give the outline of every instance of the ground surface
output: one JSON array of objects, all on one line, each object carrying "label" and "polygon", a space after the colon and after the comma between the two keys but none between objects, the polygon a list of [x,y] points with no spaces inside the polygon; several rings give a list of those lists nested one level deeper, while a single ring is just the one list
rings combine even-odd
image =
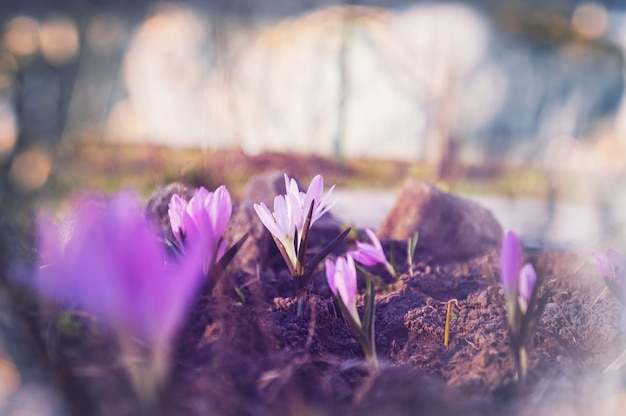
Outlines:
[{"label": "ground surface", "polygon": [[[521,388],[515,380],[514,365],[507,338],[503,292],[498,281],[498,254],[494,252],[461,262],[437,263],[418,250],[411,272],[404,256],[405,248],[398,241],[394,244],[401,276],[397,282],[383,270],[375,270],[389,285],[388,291],[377,289],[376,308],[376,345],[381,368],[376,372],[364,363],[362,350],[342,317],[328,287],[321,267],[314,275],[307,308],[303,316],[296,316],[294,284],[277,251],[272,251],[256,274],[233,269],[210,297],[199,300],[175,349],[171,380],[161,394],[158,409],[146,410],[142,414],[187,415],[415,415],[541,415],[564,414],[589,415],[622,415],[626,407],[625,370],[602,372],[626,347],[626,338],[619,330],[621,315],[620,304],[609,294],[601,295],[605,285],[589,257],[562,250],[535,250],[524,253],[543,277],[549,301],[530,345],[528,384]],[[142,415],[115,343],[105,329],[94,330],[88,318],[78,314],[63,325],[63,311],[48,306],[38,312],[39,352],[44,350],[53,370],[63,374],[50,380],[69,401],[73,414]],[[446,301],[457,299],[459,307],[454,309],[449,346],[443,346]],[[329,167],[318,161],[308,165],[292,164],[304,178]],[[329,236],[319,232],[311,245],[312,255]],[[334,253],[341,254],[353,247],[354,233]],[[266,168],[284,168],[279,161],[271,161]],[[391,242],[384,243],[389,255]],[[339,176],[344,168],[333,168]]]},{"label": "ground surface", "polygon": [[[277,256],[271,267],[255,276],[236,271],[219,286],[214,296],[198,304],[176,350],[172,382],[163,394],[161,407],[167,415],[200,415],[351,414],[358,415],[407,414],[467,415],[534,414],[618,415],[624,404],[619,372],[601,374],[626,345],[618,330],[621,316],[619,305],[609,294],[594,302],[605,286],[593,265],[570,253],[555,250],[532,253],[529,258],[545,278],[545,289],[550,292],[548,304],[530,348],[529,376],[526,388],[518,387],[506,332],[503,293],[497,278],[496,252],[464,262],[437,264],[418,254],[411,276],[402,256],[398,256],[403,273],[398,282],[381,270],[377,272],[389,283],[389,291],[378,290],[376,306],[376,341],[381,367],[378,373],[364,364],[362,351],[341,315],[320,271],[315,275],[305,315],[297,317],[292,280]],[[107,336],[85,337],[85,333],[60,333],[56,339],[58,350],[74,368],[97,409],[108,416],[140,413],[123,370],[111,364],[119,361]],[[458,299],[448,348],[443,345],[446,300]],[[234,292],[235,285],[244,293],[245,303]]]}]

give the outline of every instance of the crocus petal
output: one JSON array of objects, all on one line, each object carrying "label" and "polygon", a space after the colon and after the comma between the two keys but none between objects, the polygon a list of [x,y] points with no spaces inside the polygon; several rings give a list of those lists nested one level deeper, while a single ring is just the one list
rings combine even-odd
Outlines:
[{"label": "crocus petal", "polygon": [[327,267],[327,278],[329,285],[335,296],[339,297],[354,320],[360,324],[360,320],[358,316],[356,305],[356,270],[354,262],[350,255],[347,258],[339,257],[334,265],[329,265],[329,259],[326,263]]},{"label": "crocus petal", "polygon": [[169,205],[168,214],[172,231],[179,244],[184,244],[180,237],[181,230],[184,233],[183,217],[186,210],[187,202],[178,195],[174,194],[171,199]]},{"label": "crocus petal", "polygon": [[271,234],[278,237],[284,233],[279,228],[276,222],[274,217],[270,211],[264,203],[259,204],[254,204],[253,206],[256,213],[259,218],[263,224],[268,230]]},{"label": "crocus petal", "polygon": [[522,313],[525,313],[526,311],[536,283],[536,273],[533,266],[527,262],[520,271],[519,280],[519,302]]},{"label": "crocus petal", "polygon": [[518,282],[521,263],[521,248],[517,236],[513,231],[509,231],[505,236],[503,240],[501,253],[500,254],[500,267],[501,277],[505,292],[505,296],[508,298],[512,298],[517,296],[518,288]]},{"label": "crocus petal", "polygon": [[317,210],[321,201],[322,197],[323,185],[323,179],[321,175],[316,175],[311,181],[307,190],[303,205],[303,211],[305,216],[307,214],[312,204],[314,204],[313,209],[311,224],[319,218]]},{"label": "crocus petal", "polygon": [[388,261],[387,260],[381,244],[375,234],[371,229],[367,228],[366,232],[373,244],[364,243],[359,241],[356,242],[358,250],[349,252],[356,261],[366,266],[387,265]]},{"label": "crocus petal", "polygon": [[297,257],[294,244],[295,232],[295,227],[291,218],[284,196],[276,196],[274,202],[274,214],[271,213],[265,204],[254,204],[254,208],[261,221],[271,234],[283,244],[291,264],[295,266]]},{"label": "crocus petal", "polygon": [[356,313],[356,301],[357,279],[356,268],[352,256],[347,256],[346,270],[347,274],[345,281],[347,301],[354,305]]},{"label": "crocus petal", "polygon": [[222,236],[226,233],[227,225],[232,214],[232,199],[226,187],[222,185],[215,190],[209,204],[208,205],[207,210],[211,219],[215,235]]},{"label": "crocus petal", "polygon": [[336,185],[333,185],[327,192],[325,196],[322,198],[317,207],[316,212],[315,220],[319,219],[335,205],[338,199],[336,199],[329,203],[328,201]]}]

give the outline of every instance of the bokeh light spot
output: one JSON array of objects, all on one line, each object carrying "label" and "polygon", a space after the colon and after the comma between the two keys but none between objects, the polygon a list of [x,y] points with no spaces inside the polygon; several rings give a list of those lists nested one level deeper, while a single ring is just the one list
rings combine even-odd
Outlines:
[{"label": "bokeh light spot", "polygon": [[609,19],[607,10],[603,5],[592,2],[579,5],[575,10],[572,17],[572,27],[581,36],[588,39],[595,39],[604,35],[607,29]]},{"label": "bokeh light spot", "polygon": [[0,405],[11,395],[17,390],[21,382],[21,377],[19,372],[15,365],[11,361],[4,359],[0,356]]},{"label": "bokeh light spot", "polygon": [[0,159],[1,159],[12,151],[17,141],[18,127],[14,112],[8,104],[0,102]]},{"label": "bokeh light spot", "polygon": [[70,17],[62,16],[57,16],[48,19],[43,23],[39,32],[39,38],[41,51],[45,59],[52,65],[61,65],[69,61],[76,56],[79,48],[79,40],[78,31],[75,23]]},{"label": "bokeh light spot", "polygon": [[18,16],[13,18],[7,23],[4,38],[4,43],[8,50],[14,54],[20,56],[28,56],[37,52],[39,48],[39,34],[40,26],[37,20],[26,16]]},{"label": "bokeh light spot", "polygon": [[51,158],[44,149],[33,148],[25,151],[17,155],[14,159],[10,169],[10,177],[14,183],[26,191],[32,191],[37,189],[45,184],[49,176],[51,169]]}]

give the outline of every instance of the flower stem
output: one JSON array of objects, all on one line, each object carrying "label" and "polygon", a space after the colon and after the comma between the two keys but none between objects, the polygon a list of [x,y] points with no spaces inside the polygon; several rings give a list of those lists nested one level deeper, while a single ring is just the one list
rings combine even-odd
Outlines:
[{"label": "flower stem", "polygon": [[306,301],[307,296],[306,289],[302,289],[304,290],[299,290],[297,294],[297,316],[302,316],[304,312]]},{"label": "flower stem", "polygon": [[528,358],[526,349],[524,345],[520,346],[516,355],[516,363],[519,380],[521,384],[524,384],[526,379],[527,373],[527,368]]},{"label": "flower stem", "polygon": [[371,364],[374,368],[378,369],[379,367],[379,362],[378,362],[375,348],[375,344],[372,343],[369,347],[370,348],[364,348],[364,351],[367,362]]}]

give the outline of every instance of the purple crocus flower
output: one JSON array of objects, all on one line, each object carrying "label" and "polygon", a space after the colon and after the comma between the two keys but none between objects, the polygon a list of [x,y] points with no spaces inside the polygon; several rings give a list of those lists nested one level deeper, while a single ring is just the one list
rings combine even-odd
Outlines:
[{"label": "purple crocus flower", "polygon": [[325,263],[327,281],[331,290],[335,296],[340,298],[353,319],[360,327],[361,323],[358,314],[356,304],[356,299],[357,279],[354,261],[350,254],[345,258],[341,257],[337,258],[336,263],[328,258]]},{"label": "purple crocus flower", "polygon": [[393,275],[395,275],[395,273],[392,266],[387,259],[382,246],[379,240],[371,229],[366,228],[365,231],[372,242],[372,244],[356,241],[357,250],[348,253],[358,262],[366,266],[375,266],[380,265],[385,266],[388,271]]},{"label": "purple crocus flower", "polygon": [[62,241],[60,234],[51,220],[41,215],[38,219],[39,251],[41,256],[40,265],[35,280],[37,290],[43,295],[57,301],[75,304],[94,315],[113,328],[121,335],[139,337],[156,350],[167,349],[184,318],[201,280],[201,251],[191,249],[179,263],[168,262],[168,258],[149,223],[143,216],[141,207],[135,195],[123,191],[107,202],[101,197],[84,197],[73,206],[73,230],[66,242]]},{"label": "purple crocus flower", "polygon": [[509,231],[505,236],[503,240],[500,256],[500,265],[501,277],[509,310],[509,314],[510,320],[515,321],[515,308],[519,305],[520,313],[525,314],[536,283],[536,274],[532,265],[527,263],[522,266],[522,257],[521,248],[517,236],[513,231]]},{"label": "purple crocus flower", "polygon": [[212,260],[217,260],[223,255],[225,248],[225,243],[223,239],[232,211],[232,201],[230,195],[225,186],[220,186],[213,192],[209,192],[203,187],[196,189],[192,198],[187,202],[177,194],[173,195],[169,205],[168,213],[172,230],[180,246],[184,248],[195,247],[199,244],[205,244],[204,261],[205,273],[210,268]]}]

